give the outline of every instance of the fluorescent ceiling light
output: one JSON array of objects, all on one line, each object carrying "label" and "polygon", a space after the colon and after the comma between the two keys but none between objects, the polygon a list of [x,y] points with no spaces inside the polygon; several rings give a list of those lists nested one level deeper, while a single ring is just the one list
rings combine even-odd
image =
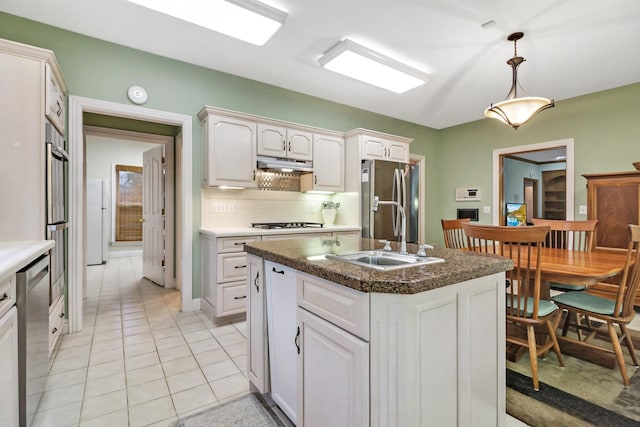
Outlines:
[{"label": "fluorescent ceiling light", "polygon": [[133,3],[212,30],[259,46],[264,45],[283,24],[287,14],[277,9],[254,0],[127,0]]},{"label": "fluorescent ceiling light", "polygon": [[348,39],[347,38],[333,47],[317,60],[321,66],[330,70],[367,83],[397,93],[402,93],[422,85],[428,81],[427,75],[402,63],[371,50]]}]

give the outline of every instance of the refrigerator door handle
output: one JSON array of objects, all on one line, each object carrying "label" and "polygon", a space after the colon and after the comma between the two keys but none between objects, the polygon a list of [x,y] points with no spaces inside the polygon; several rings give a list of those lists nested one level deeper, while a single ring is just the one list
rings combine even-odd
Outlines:
[{"label": "refrigerator door handle", "polygon": [[[393,200],[402,205],[403,204],[402,195],[401,178],[401,174],[399,169],[394,169],[394,175]],[[400,230],[401,216],[400,211],[395,205],[392,206],[393,214],[393,223],[394,235],[398,237],[400,234]]]},{"label": "refrigerator door handle", "polygon": [[[402,171],[398,170],[400,179],[400,191],[402,199],[401,202],[400,202],[405,212],[405,216],[409,211],[409,206],[407,206],[407,201],[406,190],[407,192],[406,186],[406,182],[405,175]],[[407,232],[407,230],[405,230],[405,235]],[[405,236],[400,236],[406,238],[406,234]]]}]

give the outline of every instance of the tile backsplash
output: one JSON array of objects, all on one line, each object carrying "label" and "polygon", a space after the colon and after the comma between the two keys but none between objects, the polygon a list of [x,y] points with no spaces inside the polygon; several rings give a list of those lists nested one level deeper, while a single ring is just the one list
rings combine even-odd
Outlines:
[{"label": "tile backsplash", "polygon": [[331,195],[305,193],[286,191],[234,190],[222,190],[215,188],[203,188],[201,202],[201,228],[230,227],[246,227],[255,222],[295,221],[322,222],[321,209],[322,202],[327,201],[341,202],[334,224],[359,226],[359,199],[357,193],[339,193]]}]

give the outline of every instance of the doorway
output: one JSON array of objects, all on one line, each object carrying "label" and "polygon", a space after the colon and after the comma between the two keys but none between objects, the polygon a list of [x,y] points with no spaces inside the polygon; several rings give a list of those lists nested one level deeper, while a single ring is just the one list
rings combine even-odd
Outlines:
[{"label": "doorway", "polygon": [[523,178],[523,185],[524,201],[526,205],[530,207],[527,211],[527,216],[526,220],[528,224],[532,223],[532,218],[539,218],[538,201],[538,180],[530,178]]},{"label": "doorway", "polygon": [[69,217],[72,224],[69,234],[69,276],[67,293],[68,307],[68,322],[69,332],[76,332],[83,329],[83,302],[84,292],[83,287],[86,281],[85,245],[84,241],[85,219],[85,201],[84,178],[85,180],[83,113],[89,113],[175,126],[179,128],[179,132],[175,139],[176,143],[175,150],[177,162],[175,179],[177,192],[176,197],[178,209],[176,211],[176,279],[181,290],[181,311],[190,311],[199,308],[192,298],[192,232],[193,228],[192,187],[192,116],[161,111],[140,107],[74,96],[69,96],[69,121],[68,130],[70,161],[69,166]]},{"label": "doorway", "polygon": [[[493,150],[493,225],[501,225],[505,223],[504,209],[505,203],[512,200],[507,200],[508,196],[505,192],[508,183],[505,177],[505,160],[511,158],[535,153],[542,154],[554,154],[560,149],[564,150],[566,173],[566,191],[563,201],[566,208],[566,220],[574,220],[574,139],[567,139]],[[522,178],[518,178],[518,182],[523,183]]]}]

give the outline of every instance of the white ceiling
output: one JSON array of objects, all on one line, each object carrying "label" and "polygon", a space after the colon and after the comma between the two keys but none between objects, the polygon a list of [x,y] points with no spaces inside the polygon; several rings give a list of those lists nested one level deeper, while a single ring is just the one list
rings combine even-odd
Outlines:
[{"label": "white ceiling", "polygon": [[[519,68],[519,81],[528,94],[560,100],[640,81],[640,0],[365,0],[262,0],[288,13],[285,24],[265,46],[257,47],[154,12],[123,0],[2,0],[0,7],[2,11],[141,50],[241,76],[370,111],[439,129],[480,119],[489,103],[503,100],[510,88],[511,72],[505,61],[513,55],[513,44],[505,39],[510,32],[523,31],[526,35],[518,44],[518,54],[528,60]],[[399,95],[348,78],[321,68],[316,58],[345,37],[427,72],[431,79],[426,85]],[[492,19],[497,23],[493,28],[483,29],[480,25]],[[553,114],[553,109],[541,114]]]}]

